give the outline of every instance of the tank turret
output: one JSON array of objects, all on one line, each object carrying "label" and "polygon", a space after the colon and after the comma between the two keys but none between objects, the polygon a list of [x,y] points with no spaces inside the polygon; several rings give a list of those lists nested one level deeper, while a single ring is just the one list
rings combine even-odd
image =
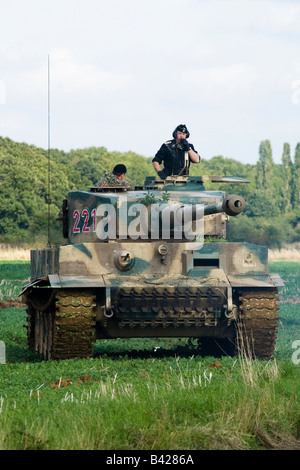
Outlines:
[{"label": "tank turret", "polygon": [[[160,237],[172,238],[172,230],[175,224],[182,227],[186,223],[202,219],[206,216],[202,230],[204,236],[213,236],[224,238],[226,234],[225,223],[229,220],[226,216],[235,216],[241,213],[245,208],[245,202],[243,197],[235,195],[227,195],[222,191],[206,191],[202,178],[177,177],[170,177],[166,180],[146,179],[145,187],[138,187],[133,191],[123,191],[118,188],[90,188],[90,191],[76,191],[70,192],[63,206],[63,218],[64,234],[70,243],[91,242],[101,242],[118,238],[153,239]],[[162,226],[163,221],[170,226],[170,233],[166,233]],[[240,178],[234,182],[245,183],[248,181]],[[222,182],[228,181],[232,183],[232,178],[227,179],[223,177]],[[182,240],[185,238],[183,233]]]},{"label": "tank turret", "polygon": [[268,247],[226,241],[226,224],[232,216],[237,216],[246,208],[243,197],[218,190],[205,190],[205,180],[217,183],[249,183],[244,178],[208,176],[197,177],[177,176],[161,180],[157,177],[147,177],[144,185],[128,191],[113,187],[103,188],[93,187],[85,191],[71,191],[63,204],[63,233],[68,242],[64,245],[31,251],[31,283],[24,288],[23,295],[28,309],[28,343],[46,358],[57,359],[92,356],[95,339],[126,337],[194,337],[199,339],[202,349],[210,351],[210,346],[217,343],[228,352],[237,353],[242,340],[246,340],[250,325],[253,337],[250,342],[253,346],[251,353],[258,357],[272,358],[275,348],[277,320],[277,287],[283,284],[278,276],[268,273]]}]

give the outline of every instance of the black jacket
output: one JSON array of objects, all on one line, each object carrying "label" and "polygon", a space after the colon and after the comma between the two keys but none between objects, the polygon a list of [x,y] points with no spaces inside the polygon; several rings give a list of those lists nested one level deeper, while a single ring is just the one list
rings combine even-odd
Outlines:
[{"label": "black jacket", "polygon": [[[162,162],[164,162],[164,167],[163,171],[165,176],[173,175],[177,175],[181,172],[184,167],[185,163],[185,157],[184,159],[185,151],[179,146],[181,145],[176,144],[176,140],[172,139],[164,143],[160,148],[151,162],[157,162],[161,165]],[[190,149],[198,153],[194,148],[192,144],[189,143]],[[190,165],[190,158],[188,162],[188,168]],[[185,169],[183,173],[185,175]]]}]

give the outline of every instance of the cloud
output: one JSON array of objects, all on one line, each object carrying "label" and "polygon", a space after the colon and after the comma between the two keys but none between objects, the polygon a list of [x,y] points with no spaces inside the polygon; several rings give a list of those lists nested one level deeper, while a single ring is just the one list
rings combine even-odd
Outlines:
[{"label": "cloud", "polygon": [[188,88],[192,87],[193,91],[193,95],[198,101],[214,105],[221,102],[223,104],[230,102],[231,104],[241,95],[246,96],[247,93],[254,88],[258,81],[258,76],[255,70],[250,65],[243,63],[239,63],[218,67],[211,67],[198,70],[185,70],[181,75],[183,86]]},{"label": "cloud", "polygon": [[119,91],[132,82],[132,75],[129,73],[104,69],[90,63],[80,63],[74,59],[69,51],[55,51],[51,56],[51,73],[54,89],[62,91],[65,93],[74,93],[83,92],[88,94],[109,93]]},{"label": "cloud", "polygon": [[0,105],[3,104],[5,104],[6,100],[6,89],[5,82],[2,80],[0,80]]},{"label": "cloud", "polygon": [[[279,33],[299,33],[300,13],[300,6],[294,3],[290,2],[285,2],[281,1],[275,2],[265,1],[261,2],[261,6],[260,8],[264,10],[266,14],[264,16],[260,15],[258,18],[258,24],[264,32]],[[267,16],[268,21],[264,21]]]},{"label": "cloud", "polygon": [[274,142],[274,153],[280,157],[282,143],[289,138],[292,146],[297,141],[300,121],[299,89],[292,86],[300,80],[299,42],[300,2],[287,0],[155,0],[148,2],[137,0],[91,0],[37,1],[9,0],[1,8],[0,55],[0,103],[5,83],[5,103],[0,106],[0,134],[44,146],[47,109],[47,58],[50,53],[50,72],[52,141],[54,146],[65,150],[93,145],[105,146],[110,149],[124,151],[129,149],[145,155],[153,155],[162,142],[171,136],[172,131],[178,123],[185,122],[191,131],[192,141],[205,158],[219,153],[255,163],[260,140],[267,138]]},{"label": "cloud", "polygon": [[299,33],[300,10],[299,1],[267,0],[214,0],[206,1],[192,0],[190,3],[193,12],[192,21],[194,24],[198,24],[200,31],[204,31],[206,34],[211,32],[217,35],[225,33],[238,34],[248,33],[253,34]]},{"label": "cloud", "polygon": [[[81,63],[73,57],[71,52],[66,50],[55,50],[49,55],[50,59],[50,87],[56,93],[63,94],[64,96],[73,95],[80,93],[89,95],[91,94],[96,95],[100,93],[113,93],[121,90],[132,82],[132,77],[130,73],[124,73],[107,69],[88,63]],[[38,95],[40,99],[40,93],[44,93],[47,89],[48,79],[47,62],[45,57],[44,63],[32,69],[23,71],[20,75],[11,81],[14,85],[14,90],[16,94],[30,96]]]}]

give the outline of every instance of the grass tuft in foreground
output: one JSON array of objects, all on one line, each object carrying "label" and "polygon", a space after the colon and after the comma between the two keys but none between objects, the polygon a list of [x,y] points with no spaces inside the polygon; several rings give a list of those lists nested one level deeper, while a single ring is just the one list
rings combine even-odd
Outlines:
[{"label": "grass tuft in foreground", "polygon": [[[0,339],[6,343],[6,364],[0,364],[0,449],[36,449],[163,450],[300,449],[300,432],[299,365],[292,361],[292,344],[299,336],[298,287],[300,283],[300,266],[296,263],[276,264],[274,272],[279,272],[288,283],[281,296],[280,322],[276,353],[274,361],[249,360],[243,352],[239,357],[200,357],[195,342],[174,339],[170,340],[108,340],[97,342],[93,359],[85,359],[43,362],[39,356],[27,348],[25,324],[26,313],[24,308],[7,308],[0,310]],[[14,264],[5,268],[5,280],[12,283],[27,276],[29,266]]]}]

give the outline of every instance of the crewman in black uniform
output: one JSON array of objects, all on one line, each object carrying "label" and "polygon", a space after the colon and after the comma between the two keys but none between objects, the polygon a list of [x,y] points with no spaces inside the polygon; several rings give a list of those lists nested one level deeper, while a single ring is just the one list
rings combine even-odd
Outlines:
[{"label": "crewman in black uniform", "polygon": [[[197,151],[195,150],[193,145],[186,140],[190,135],[190,134],[185,124],[181,124],[177,126],[172,135],[174,139],[166,141],[159,149],[152,161],[154,168],[161,179],[166,179],[167,176],[174,175],[187,175],[189,169],[190,163],[200,163],[200,157]],[[164,169],[160,166],[163,161],[164,165]]]}]

